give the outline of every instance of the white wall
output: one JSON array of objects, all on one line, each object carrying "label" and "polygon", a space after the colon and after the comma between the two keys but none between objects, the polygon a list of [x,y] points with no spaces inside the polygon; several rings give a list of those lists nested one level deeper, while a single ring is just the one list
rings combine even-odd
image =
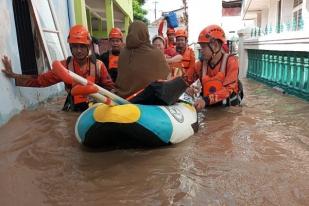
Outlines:
[{"label": "white wall", "polygon": [[268,21],[269,25],[271,25],[274,29],[277,23],[278,15],[278,0],[269,0],[269,4],[268,8],[269,6]]},{"label": "white wall", "polygon": [[207,26],[211,24],[216,24],[220,25],[221,21],[222,11],[222,1],[212,0],[189,0],[187,1],[188,5],[189,27],[189,44],[194,43],[192,42],[197,42],[198,36],[201,30]]},{"label": "white wall", "polygon": [[293,14],[292,9],[293,11],[293,2],[295,1],[291,0],[282,0],[281,5],[281,22],[284,23],[291,22],[292,20]]},{"label": "white wall", "polygon": [[265,29],[263,28],[267,27],[265,26],[270,24],[268,24],[268,9],[266,8],[262,10],[261,13],[261,28]]},{"label": "white wall", "polygon": [[[23,109],[27,107],[35,105],[51,96],[63,91],[63,85],[59,84],[46,88],[30,88],[16,87],[14,81],[10,79],[6,78],[2,72],[0,72],[0,86],[1,90],[0,113],[0,125],[5,123],[11,117],[15,114],[19,113]],[[1,58],[5,55],[10,56],[12,63],[13,71],[17,73],[21,73],[21,67],[19,57],[14,17],[12,5],[12,0],[0,0],[0,29],[1,27],[0,36],[0,54]],[[52,0],[57,14],[60,15],[58,18],[61,23],[60,24],[61,30],[66,40],[69,28],[66,1],[60,0]],[[0,68],[3,68],[2,61],[0,64]]]}]

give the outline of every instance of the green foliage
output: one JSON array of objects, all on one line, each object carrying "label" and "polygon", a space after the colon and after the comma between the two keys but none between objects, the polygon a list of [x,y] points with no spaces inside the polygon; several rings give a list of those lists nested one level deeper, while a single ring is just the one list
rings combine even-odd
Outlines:
[{"label": "green foliage", "polygon": [[147,24],[149,23],[145,16],[146,16],[147,12],[146,10],[142,8],[142,6],[145,2],[145,0],[133,0],[133,14],[134,20],[140,20],[146,23]]}]

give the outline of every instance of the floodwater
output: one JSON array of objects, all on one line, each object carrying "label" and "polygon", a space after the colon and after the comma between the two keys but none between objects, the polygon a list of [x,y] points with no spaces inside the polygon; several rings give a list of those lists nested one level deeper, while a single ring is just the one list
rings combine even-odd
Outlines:
[{"label": "floodwater", "polygon": [[201,129],[197,134],[180,144],[154,149],[121,149],[105,151],[88,150],[79,145],[74,136],[74,124],[77,117],[75,113],[60,112],[63,98],[58,98],[33,110],[28,110],[15,117],[7,124],[0,128],[0,206],[51,205],[148,205],[152,206],[161,205],[227,205],[309,205],[309,103],[294,97],[280,94],[270,88],[249,80],[245,80],[245,100],[242,107],[220,108],[207,109],[206,117],[201,124]]}]

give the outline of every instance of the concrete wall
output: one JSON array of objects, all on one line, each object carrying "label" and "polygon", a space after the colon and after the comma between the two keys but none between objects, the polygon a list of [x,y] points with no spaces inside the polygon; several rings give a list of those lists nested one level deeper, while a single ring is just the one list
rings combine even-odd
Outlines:
[{"label": "concrete wall", "polygon": [[[18,113],[25,108],[36,105],[40,102],[45,100],[50,97],[62,91],[63,91],[63,85],[59,84],[46,88],[30,88],[16,87],[14,81],[10,79],[6,78],[2,72],[0,72],[0,85],[1,91],[0,114],[0,125],[5,123],[14,115]],[[12,63],[13,71],[17,73],[21,73],[21,67],[19,57],[14,17],[12,5],[12,0],[0,0],[0,29],[1,27],[0,36],[0,54],[1,58],[5,55],[10,56]],[[67,1],[59,0],[53,0],[52,2],[56,11],[63,36],[66,40],[69,28],[69,22],[67,5]],[[1,67],[0,68],[3,68],[2,62],[0,63]],[[61,107],[59,104],[59,108]]]}]

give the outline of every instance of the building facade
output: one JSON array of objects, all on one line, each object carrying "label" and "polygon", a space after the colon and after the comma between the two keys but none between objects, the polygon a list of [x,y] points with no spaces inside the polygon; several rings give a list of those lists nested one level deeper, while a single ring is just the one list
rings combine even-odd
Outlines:
[{"label": "building facade", "polygon": [[113,27],[117,27],[121,29],[126,35],[128,30],[129,25],[133,20],[133,13],[132,0],[74,0],[75,17],[76,23],[81,24],[87,26],[91,34],[92,35],[98,38],[106,38],[108,33]]},{"label": "building facade", "polygon": [[246,27],[238,31],[240,39],[239,49],[240,65],[240,75],[249,77],[265,83],[288,93],[296,95],[305,99],[309,100],[309,37],[308,33],[309,27],[309,0],[244,0],[242,4],[242,18],[245,23]]}]

